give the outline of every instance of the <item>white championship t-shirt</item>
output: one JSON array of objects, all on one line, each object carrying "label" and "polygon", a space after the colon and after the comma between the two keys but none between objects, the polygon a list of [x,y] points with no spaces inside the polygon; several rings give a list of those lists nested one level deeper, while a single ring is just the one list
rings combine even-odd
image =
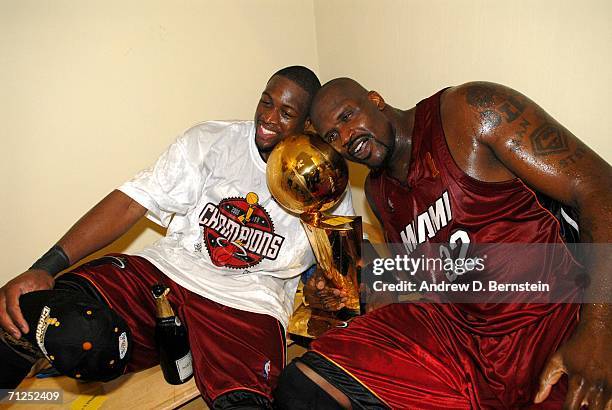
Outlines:
[{"label": "white championship t-shirt", "polygon": [[[300,274],[315,262],[312,251],[298,217],[287,212],[275,202],[268,190],[266,182],[266,164],[260,156],[255,144],[255,129],[253,121],[210,121],[194,126],[177,139],[152,167],[139,173],[118,189],[148,209],[148,218],[167,228],[167,235],[136,254],[149,260],[171,279],[182,286],[209,299],[227,306],[247,311],[271,315],[286,327],[293,308],[293,301]],[[332,212],[339,215],[355,215],[348,189],[342,201]]]}]

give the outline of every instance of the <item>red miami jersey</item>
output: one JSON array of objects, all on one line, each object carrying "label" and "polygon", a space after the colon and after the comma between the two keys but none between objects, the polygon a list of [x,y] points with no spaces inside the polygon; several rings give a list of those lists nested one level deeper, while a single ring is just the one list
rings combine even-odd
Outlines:
[{"label": "red miami jersey", "polygon": [[[537,282],[547,283],[553,290],[561,288],[568,300],[576,293],[575,278],[582,268],[564,244],[564,237],[574,235],[568,223],[561,215],[570,220],[571,210],[562,211],[559,204],[533,191],[518,178],[501,182],[485,182],[474,179],[462,171],[451,156],[443,130],[440,112],[440,97],[443,90],[417,105],[413,133],[411,162],[407,177],[407,185],[400,184],[384,172],[371,172],[367,181],[371,199],[375,202],[383,227],[387,243],[410,254],[426,242],[456,244],[559,244],[547,249],[547,257],[542,256],[543,247],[521,247],[521,258],[502,246],[485,261],[486,278],[491,278],[500,283]],[[471,330],[484,335],[503,334],[524,326],[557,308],[555,304],[488,303],[485,307],[477,304],[454,305],[449,307]],[[503,297],[492,292],[491,301],[513,301],[513,294]],[[473,315],[481,316],[475,323],[471,319]],[[467,272],[462,279],[469,280],[471,275]]]},{"label": "red miami jersey", "polygon": [[[331,330],[311,344],[311,351],[342,369],[386,405],[394,409],[437,409],[560,408],[567,386],[564,380],[555,385],[551,396],[540,406],[530,407],[538,387],[538,378],[546,361],[571,334],[578,320],[579,304],[563,303],[503,303],[493,300],[482,303],[400,303],[388,305],[352,320],[346,328]],[[429,243],[509,244],[524,243],[556,244],[555,264],[541,254],[526,259],[500,253],[487,260],[485,267],[499,280],[540,280],[555,284],[580,267],[562,240],[572,236],[553,214],[561,212],[558,204],[548,204],[519,179],[493,183],[478,181],[465,174],[452,159],[443,130],[440,112],[441,92],[417,104],[412,141],[412,156],[406,184],[400,184],[382,171],[370,173],[367,190],[378,211],[388,243],[399,247],[403,252],[414,255]],[[355,387],[345,388],[330,376],[329,380],[348,395]]]}]

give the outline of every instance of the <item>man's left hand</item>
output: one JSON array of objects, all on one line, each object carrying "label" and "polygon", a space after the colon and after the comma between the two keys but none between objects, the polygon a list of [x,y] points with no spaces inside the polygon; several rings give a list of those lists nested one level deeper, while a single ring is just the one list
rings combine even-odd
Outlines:
[{"label": "man's left hand", "polygon": [[544,401],[549,395],[553,385],[557,383],[563,374],[567,374],[569,382],[567,394],[563,409],[578,409],[587,405],[589,410],[612,409],[612,330],[606,320],[590,320],[584,323],[580,323],[573,336],[557,350],[555,354],[548,360],[540,377],[540,387],[534,400],[536,404]]}]

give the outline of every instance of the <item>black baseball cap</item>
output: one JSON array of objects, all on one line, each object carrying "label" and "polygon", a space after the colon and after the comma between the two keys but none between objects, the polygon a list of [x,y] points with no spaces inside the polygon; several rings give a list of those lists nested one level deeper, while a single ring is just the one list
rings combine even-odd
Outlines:
[{"label": "black baseball cap", "polygon": [[30,292],[20,296],[20,307],[30,329],[24,337],[41,351],[55,369],[67,376],[86,381],[109,381],[123,374],[131,354],[132,343],[130,329],[122,318],[106,304],[88,295],[70,290],[57,289]]}]

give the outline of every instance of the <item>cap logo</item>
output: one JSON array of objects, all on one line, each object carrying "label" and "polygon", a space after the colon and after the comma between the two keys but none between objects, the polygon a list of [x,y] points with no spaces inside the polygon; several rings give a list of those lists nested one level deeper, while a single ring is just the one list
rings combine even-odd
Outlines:
[{"label": "cap logo", "polygon": [[[52,320],[50,320],[50,313],[51,309],[47,306],[44,306],[42,310],[37,324],[35,337],[38,346],[46,358],[51,361],[44,344],[47,329]],[[56,318],[52,321],[55,322]]]},{"label": "cap logo", "polygon": [[126,332],[122,332],[118,339],[119,343],[119,353],[120,359],[124,358],[127,352],[128,348],[128,340]]}]

